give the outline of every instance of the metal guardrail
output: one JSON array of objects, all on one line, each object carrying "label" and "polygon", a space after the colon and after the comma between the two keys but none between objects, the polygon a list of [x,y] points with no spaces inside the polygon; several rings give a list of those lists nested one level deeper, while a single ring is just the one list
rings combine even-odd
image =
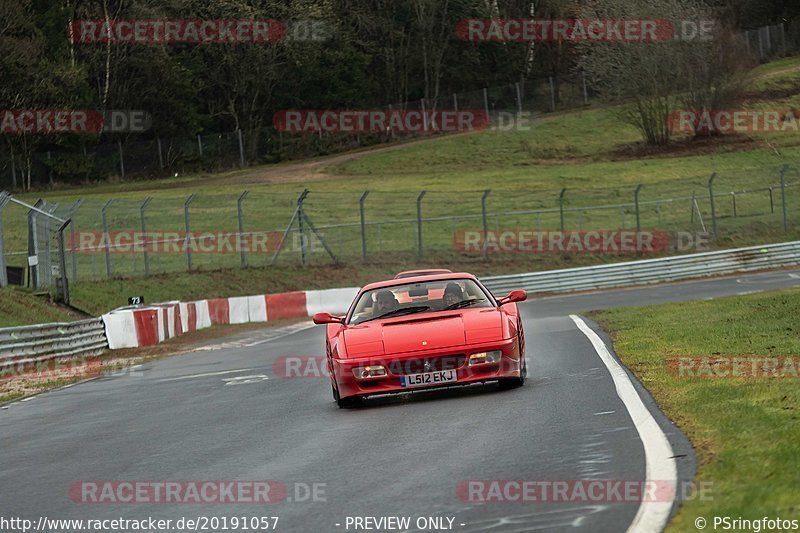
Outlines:
[{"label": "metal guardrail", "polygon": [[550,271],[481,278],[484,285],[497,295],[504,295],[515,289],[523,289],[532,293],[556,293],[650,284],[741,272],[800,265],[800,241],[687,255]]},{"label": "metal guardrail", "polygon": [[99,355],[109,347],[102,318],[93,318],[74,322],[54,323],[15,327],[0,328],[0,369],[14,365],[23,365],[55,359],[64,359]]},{"label": "metal guardrail", "polygon": [[[741,272],[800,265],[800,241],[662,258],[577,268],[482,278],[483,283],[495,294],[506,295],[510,290],[521,288],[533,293],[555,293],[649,284]],[[43,361],[100,355],[109,347],[102,318],[93,318],[74,322],[45,324],[16,327],[0,328],[0,370],[10,366],[38,363]]]}]

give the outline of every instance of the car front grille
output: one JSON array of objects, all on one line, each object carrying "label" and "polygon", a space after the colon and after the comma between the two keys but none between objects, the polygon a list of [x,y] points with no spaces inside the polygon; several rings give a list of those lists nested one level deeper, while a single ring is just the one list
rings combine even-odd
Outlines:
[{"label": "car front grille", "polygon": [[436,371],[457,369],[463,366],[466,360],[466,355],[462,354],[423,358],[416,358],[395,360],[389,362],[388,367],[389,372],[396,375],[405,375]]}]

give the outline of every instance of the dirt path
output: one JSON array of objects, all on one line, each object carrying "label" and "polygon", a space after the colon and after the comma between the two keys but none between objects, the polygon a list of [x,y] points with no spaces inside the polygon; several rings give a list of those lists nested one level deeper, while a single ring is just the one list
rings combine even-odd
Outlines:
[{"label": "dirt path", "polygon": [[768,72],[755,77],[756,80],[761,79],[766,79],[775,77],[784,74],[800,70],[800,66],[789,67],[784,69],[773,71]]},{"label": "dirt path", "polygon": [[[350,179],[362,177],[355,175],[340,175],[328,173],[326,169],[332,166],[373,154],[398,150],[423,142],[428,142],[437,138],[426,138],[417,140],[362,148],[339,154],[317,157],[312,159],[251,168],[217,177],[203,178],[175,184],[172,188],[189,188],[201,185],[205,187],[212,186],[226,186],[259,185],[277,183],[319,181],[329,179]],[[456,135],[447,135],[448,139]],[[457,134],[468,135],[469,133]]]}]

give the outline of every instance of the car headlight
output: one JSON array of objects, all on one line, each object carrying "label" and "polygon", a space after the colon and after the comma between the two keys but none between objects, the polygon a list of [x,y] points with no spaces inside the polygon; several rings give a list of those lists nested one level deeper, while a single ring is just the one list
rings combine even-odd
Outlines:
[{"label": "car headlight", "polygon": [[387,374],[385,367],[382,365],[370,365],[372,366],[357,367],[352,370],[355,377],[359,379],[366,379],[370,378],[386,376]]},{"label": "car headlight", "polygon": [[502,356],[502,350],[496,350],[495,351],[483,352],[471,354],[469,358],[469,366],[479,365],[484,364],[493,364],[497,363],[501,360]]}]

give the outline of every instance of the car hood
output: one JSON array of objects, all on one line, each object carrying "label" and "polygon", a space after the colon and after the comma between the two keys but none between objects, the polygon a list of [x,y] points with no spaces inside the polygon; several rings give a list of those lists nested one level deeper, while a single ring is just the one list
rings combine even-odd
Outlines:
[{"label": "car hood", "polygon": [[356,357],[379,356],[417,351],[456,347],[502,339],[502,311],[494,308],[482,308],[450,312],[420,314],[370,322],[351,327],[344,331],[344,336],[348,357],[352,358]]}]

